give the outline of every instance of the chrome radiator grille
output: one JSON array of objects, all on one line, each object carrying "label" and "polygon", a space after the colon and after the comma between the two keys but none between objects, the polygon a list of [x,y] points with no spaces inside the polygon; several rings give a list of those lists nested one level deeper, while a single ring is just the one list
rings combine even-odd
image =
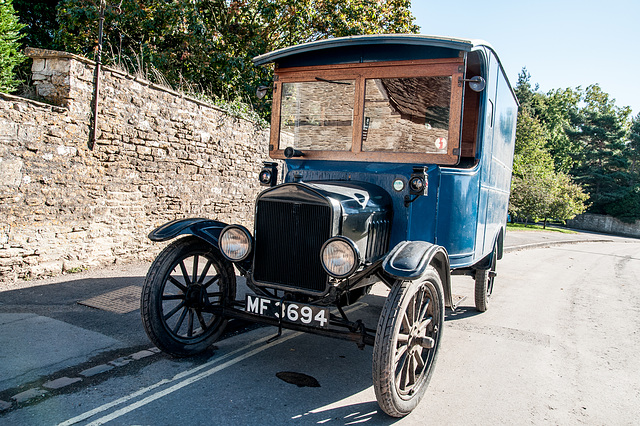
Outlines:
[{"label": "chrome radiator grille", "polygon": [[289,201],[257,200],[254,269],[253,277],[256,282],[320,292],[326,290],[327,276],[320,262],[320,252],[322,245],[332,235],[331,208],[327,205],[302,203]]}]

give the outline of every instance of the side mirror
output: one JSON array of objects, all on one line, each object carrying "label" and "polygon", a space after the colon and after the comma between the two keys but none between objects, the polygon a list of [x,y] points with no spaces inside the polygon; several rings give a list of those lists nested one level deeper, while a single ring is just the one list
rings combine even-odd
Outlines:
[{"label": "side mirror", "polygon": [[486,82],[484,78],[480,76],[475,76],[470,79],[460,79],[460,81],[468,82],[469,84],[469,88],[474,91],[477,92],[482,92],[486,87]]}]

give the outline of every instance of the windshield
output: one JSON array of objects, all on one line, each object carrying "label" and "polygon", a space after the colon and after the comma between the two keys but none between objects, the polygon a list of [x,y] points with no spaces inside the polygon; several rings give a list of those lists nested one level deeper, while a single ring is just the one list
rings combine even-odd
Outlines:
[{"label": "windshield", "polygon": [[289,147],[304,150],[350,151],[352,147],[352,135],[355,92],[355,81],[349,80],[329,81],[324,79],[312,82],[283,83],[282,92],[280,123],[280,150]]},{"label": "windshield", "polygon": [[346,64],[330,68],[304,67],[277,70],[275,83],[270,152],[272,158],[281,159],[286,158],[285,152],[306,160],[317,160],[432,163],[446,165],[458,163],[460,155],[460,127],[463,87],[460,81],[464,76],[462,58],[439,59],[404,62]]},{"label": "windshield", "polygon": [[362,146],[362,151],[379,151],[433,153],[446,153],[449,128],[449,114],[451,91],[451,77],[432,77],[374,79],[366,80],[366,93],[364,111]]}]

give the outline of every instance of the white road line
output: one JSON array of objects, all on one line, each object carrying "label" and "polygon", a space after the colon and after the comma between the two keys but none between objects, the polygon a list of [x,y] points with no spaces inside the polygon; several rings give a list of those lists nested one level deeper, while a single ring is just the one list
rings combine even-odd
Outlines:
[{"label": "white road line", "polygon": [[[217,372],[287,340],[304,334],[304,332],[297,332],[286,335],[289,331],[285,330],[280,338],[271,343],[265,343],[274,336],[266,336],[248,345],[230,352],[204,364],[176,375],[171,379],[164,379],[152,385],[139,390],[58,424],[58,426],[70,426],[87,419],[140,396],[161,386],[174,382],[220,362],[252,347],[258,345],[262,346],[245,353],[218,366],[191,377],[164,390],[151,395],[139,401],[100,418],[86,425],[101,425],[171,393]],[[362,303],[345,309],[345,313],[350,313],[368,305]]]},{"label": "white road line", "polygon": [[[193,374],[201,370],[212,366],[221,362],[226,359],[246,350],[254,346],[263,344],[273,336],[266,336],[248,345],[216,358],[206,363],[183,372],[176,375],[171,379],[164,379],[148,387],[143,388],[135,392],[108,403],[58,424],[58,426],[69,426],[87,419],[116,406],[138,397],[163,385],[171,383]],[[291,338],[287,335],[286,339]],[[292,337],[300,333],[290,336]],[[268,346],[273,346],[273,344]]]},{"label": "white road line", "polygon": [[263,351],[304,333],[301,332],[293,333],[288,336],[283,335],[277,340],[273,342],[254,349],[248,352],[211,369],[191,377],[168,388],[151,395],[139,401],[118,410],[106,416],[100,418],[88,424],[87,426],[96,426],[104,424],[158,399],[163,397],[193,383],[198,381]]}]

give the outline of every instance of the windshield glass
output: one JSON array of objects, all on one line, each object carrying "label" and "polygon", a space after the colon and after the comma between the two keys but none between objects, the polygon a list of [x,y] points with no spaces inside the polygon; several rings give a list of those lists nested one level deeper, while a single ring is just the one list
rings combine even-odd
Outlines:
[{"label": "windshield glass", "polygon": [[306,82],[282,83],[282,91],[280,121],[280,149],[291,147],[302,150],[350,151],[352,146],[353,120],[355,93],[355,80],[339,80],[335,81],[320,79],[316,81]]},{"label": "windshield glass", "polygon": [[426,77],[372,79],[366,80],[366,85],[362,142],[362,151],[378,151],[430,153],[446,153],[449,136],[449,125],[451,94],[451,76],[436,76]]}]

